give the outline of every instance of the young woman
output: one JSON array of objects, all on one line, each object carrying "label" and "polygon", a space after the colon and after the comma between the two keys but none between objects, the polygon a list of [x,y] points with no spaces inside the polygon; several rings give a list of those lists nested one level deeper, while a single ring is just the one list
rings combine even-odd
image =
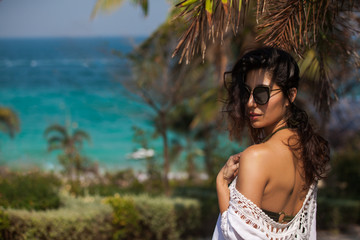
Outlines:
[{"label": "young woman", "polygon": [[231,137],[240,138],[243,130],[247,127],[254,144],[241,153],[230,157],[226,164],[220,171],[217,177],[217,187],[220,215],[212,239],[316,239],[316,203],[317,181],[322,178],[329,160],[329,149],[327,141],[314,132],[308,120],[307,114],[293,103],[297,94],[299,79],[299,69],[295,60],[286,52],[278,49],[270,48],[261,48],[247,53],[236,63],[232,71],[230,83],[226,83],[228,94],[228,100],[225,107],[229,120],[229,129]]}]

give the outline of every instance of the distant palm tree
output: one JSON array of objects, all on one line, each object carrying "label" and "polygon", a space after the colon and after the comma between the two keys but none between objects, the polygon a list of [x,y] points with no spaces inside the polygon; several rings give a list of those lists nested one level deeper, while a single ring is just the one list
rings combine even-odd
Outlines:
[{"label": "distant palm tree", "polygon": [[85,140],[89,142],[91,141],[90,136],[85,131],[81,130],[76,130],[71,134],[66,127],[58,124],[55,124],[48,127],[44,132],[44,136],[47,140],[48,144],[48,151],[63,150],[64,154],[58,156],[59,162],[64,168],[65,172],[71,176],[75,172],[78,177],[81,170],[86,159],[80,155],[80,151]]},{"label": "distant palm tree", "polygon": [[14,111],[9,108],[4,107],[0,107],[0,131],[1,131],[13,138],[18,131],[19,133],[20,127],[20,123],[17,115]]}]

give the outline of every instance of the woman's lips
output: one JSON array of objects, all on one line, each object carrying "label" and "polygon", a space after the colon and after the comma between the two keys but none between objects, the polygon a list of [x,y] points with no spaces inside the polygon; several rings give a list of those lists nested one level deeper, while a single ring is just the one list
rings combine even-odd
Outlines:
[{"label": "woman's lips", "polygon": [[258,119],[261,115],[262,114],[250,113],[249,112],[249,116],[250,120],[254,120]]}]

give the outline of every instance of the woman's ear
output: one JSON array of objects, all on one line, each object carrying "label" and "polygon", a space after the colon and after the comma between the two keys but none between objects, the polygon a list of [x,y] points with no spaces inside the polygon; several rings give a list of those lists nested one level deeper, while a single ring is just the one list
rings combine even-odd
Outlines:
[{"label": "woman's ear", "polygon": [[289,98],[291,103],[293,103],[295,100],[297,93],[297,89],[295,88],[291,88],[289,91]]},{"label": "woman's ear", "polygon": [[296,97],[297,93],[297,89],[296,88],[293,88],[289,89],[289,95],[288,100],[289,100],[286,104],[286,106],[288,106],[292,103],[293,103]]}]

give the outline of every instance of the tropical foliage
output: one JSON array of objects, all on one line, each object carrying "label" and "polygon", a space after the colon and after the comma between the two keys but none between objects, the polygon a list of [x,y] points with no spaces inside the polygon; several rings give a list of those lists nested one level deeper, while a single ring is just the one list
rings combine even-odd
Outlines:
[{"label": "tropical foliage", "polygon": [[64,168],[66,174],[71,177],[76,174],[78,179],[80,171],[84,169],[85,164],[88,160],[83,156],[81,155],[80,151],[83,145],[83,141],[91,141],[90,136],[85,131],[78,129],[71,134],[68,129],[61,125],[55,124],[48,127],[44,132],[44,136],[47,140],[48,144],[48,151],[61,150],[65,153],[58,156],[58,158],[60,163]]},{"label": "tropical foliage", "polygon": [[[94,19],[97,14],[102,11],[109,12],[114,10],[120,7],[124,2],[124,0],[97,0],[97,1],[92,11],[91,15],[91,19]],[[148,0],[131,0],[132,3],[141,7],[144,14],[147,15],[148,11]]]},{"label": "tropical foliage", "polygon": [[168,174],[170,170],[170,146],[168,133],[171,127],[170,116],[177,106],[196,96],[201,95],[200,92],[207,88],[206,80],[212,78],[211,71],[206,71],[207,64],[200,65],[201,59],[193,60],[199,64],[192,65],[178,64],[178,60],[171,57],[171,50],[176,45],[177,37],[176,33],[178,27],[181,26],[181,19],[174,21],[167,21],[132,53],[127,56],[131,67],[132,73],[131,77],[122,83],[136,98],[151,108],[153,114],[150,117],[157,133],[162,138],[163,144],[163,156],[164,162],[163,169],[164,187],[168,191]]},{"label": "tropical foliage", "polygon": [[0,130],[11,137],[14,137],[17,132],[19,132],[20,128],[20,123],[19,119],[17,115],[14,111],[9,108],[4,107],[0,107]]},{"label": "tropical foliage", "polygon": [[65,205],[58,209],[43,211],[31,211],[20,209],[8,209],[4,211],[7,216],[9,224],[8,228],[3,228],[0,234],[5,239],[26,239],[60,240],[64,239],[75,240],[103,240],[112,239],[113,233],[114,232],[111,223],[111,208],[107,205],[101,203],[101,199],[95,197],[79,198],[73,198],[67,195],[61,196]]},{"label": "tropical foliage", "polygon": [[52,174],[47,174],[39,172],[22,173],[8,172],[10,173],[0,175],[0,206],[7,208],[11,208],[35,210],[42,210],[58,208],[61,204],[58,192],[61,184],[61,180]]},{"label": "tropical foliage", "polygon": [[117,230],[115,233],[115,239],[154,239],[158,240],[167,239],[186,239],[192,236],[193,230],[196,230],[199,226],[200,208],[200,204],[197,200],[182,198],[150,197],[146,195],[134,196],[124,196],[116,195],[113,197],[107,198],[106,201],[112,207],[114,215],[113,223]]},{"label": "tropical foliage", "polygon": [[[358,47],[353,35],[359,32],[359,15],[355,13],[360,10],[360,1],[344,0],[339,1],[329,0],[303,1],[296,0],[284,1],[277,1],[261,0],[257,1],[243,0],[181,0],[176,5],[180,12],[176,18],[184,18],[187,22],[182,31],[183,33],[174,51],[173,56],[180,52],[180,63],[184,58],[187,63],[198,53],[204,58],[207,49],[216,42],[223,43],[226,36],[231,30],[235,36],[244,34],[243,28],[244,24],[255,11],[257,28],[257,41],[266,45],[282,48],[297,55],[300,61],[303,76],[308,79],[307,84],[313,98],[316,107],[324,114],[328,113],[332,105],[338,98],[336,89],[344,80],[350,78],[347,74],[349,69],[359,69]],[[121,5],[122,1],[99,0],[94,9],[99,10],[106,10],[113,9]],[[134,0],[130,2],[142,6],[145,14],[148,4],[148,0],[138,1]]]},{"label": "tropical foliage", "polygon": [[[351,68],[359,68],[358,48],[354,42],[354,35],[359,29],[359,15],[355,13],[360,10],[360,2],[349,0],[336,1],[330,0],[320,1],[301,1],[297,0],[281,1],[260,0],[256,2],[257,40],[269,46],[278,47],[296,54],[302,60],[301,64],[303,76],[309,78],[310,89],[314,89],[313,95],[315,104],[319,110],[327,114],[333,102],[337,99],[336,86],[344,80],[344,76],[339,76]],[[255,1],[229,0],[186,0],[176,4],[182,11],[179,17],[184,17],[188,23],[187,29],[183,34],[174,52],[176,55],[182,48],[181,59],[185,58],[187,62],[197,53],[201,52],[204,58],[206,49],[210,42],[222,41],[227,31],[232,28],[234,35],[243,34],[241,29],[246,19],[245,13],[252,13],[251,9]],[[341,66],[341,69],[337,68],[333,66]]]}]

